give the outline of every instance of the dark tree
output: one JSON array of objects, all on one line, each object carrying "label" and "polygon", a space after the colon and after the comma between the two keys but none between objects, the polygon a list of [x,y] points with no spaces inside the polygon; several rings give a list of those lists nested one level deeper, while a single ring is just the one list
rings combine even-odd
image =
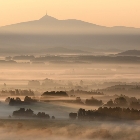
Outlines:
[{"label": "dark tree", "polygon": [[70,119],[76,119],[77,117],[77,113],[70,113],[69,116]]}]

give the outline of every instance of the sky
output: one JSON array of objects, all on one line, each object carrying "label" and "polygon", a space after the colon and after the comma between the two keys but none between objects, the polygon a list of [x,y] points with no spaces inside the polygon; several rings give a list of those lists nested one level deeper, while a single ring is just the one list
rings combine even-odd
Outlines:
[{"label": "sky", "polygon": [[49,15],[61,20],[64,19],[77,19],[85,21],[96,24],[110,27],[115,26],[123,26],[140,28],[140,0],[0,0],[0,26],[10,25],[11,24],[28,21],[35,20],[39,19],[46,14],[46,10],[48,14]]}]

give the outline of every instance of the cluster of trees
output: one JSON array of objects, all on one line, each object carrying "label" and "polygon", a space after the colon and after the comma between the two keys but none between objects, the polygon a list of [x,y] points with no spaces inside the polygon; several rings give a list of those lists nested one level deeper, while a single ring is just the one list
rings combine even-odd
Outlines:
[{"label": "cluster of trees", "polygon": [[85,102],[85,103],[82,101],[80,97],[76,97],[76,100],[65,100],[65,102],[70,103],[80,104],[92,106],[102,106],[103,105],[103,101],[102,100],[98,100],[92,97],[90,99],[86,99]]},{"label": "cluster of trees", "polygon": [[116,94],[120,93],[121,94],[125,94],[131,96],[132,96],[132,92],[134,96],[135,95],[138,95],[140,91],[140,83],[129,83],[131,84],[123,83],[119,83],[121,84],[117,83],[119,84],[115,83],[117,84],[113,86],[113,85],[110,87],[105,86],[108,88],[102,89],[99,90],[105,92],[108,94],[112,94],[112,93]]},{"label": "cluster of trees", "polygon": [[0,60],[0,64],[17,64],[17,62],[13,60]]},{"label": "cluster of trees", "polygon": [[45,56],[41,56],[33,58],[35,59],[26,56],[19,57],[21,56],[16,56],[15,60],[25,60],[29,59],[32,62],[51,62],[55,63],[53,62],[59,63],[61,62],[66,63],[77,63],[82,62],[87,63],[91,62],[94,63],[92,62],[101,63],[131,63],[136,62],[134,63],[139,63],[140,59],[139,57],[133,56],[112,56],[114,57],[110,56],[102,56],[86,55],[77,55],[77,57],[67,56],[65,59],[64,56],[47,55]]},{"label": "cluster of trees", "polygon": [[[50,119],[50,116],[44,112],[39,112],[36,114],[34,114],[34,111],[30,109],[20,108],[19,110],[15,111],[13,111],[13,116],[18,117],[28,117],[41,118]],[[53,119],[56,117],[52,116],[52,120]]]},{"label": "cluster of trees", "polygon": [[15,111],[13,111],[13,116],[22,117],[33,117],[34,115],[33,111],[30,109],[25,110],[25,108],[20,108],[19,110]]},{"label": "cluster of trees", "polygon": [[140,103],[138,102],[131,102],[130,107],[131,108],[140,109]]},{"label": "cluster of trees", "polygon": [[38,114],[36,116],[40,118],[45,118],[49,119],[51,117],[47,114],[44,113],[46,112],[38,112]]},{"label": "cluster of trees", "polygon": [[113,102],[113,100],[109,100],[104,106],[110,106],[112,107],[115,106],[113,107],[118,106],[124,107],[128,106],[128,104],[127,100],[123,97],[117,97],[119,98],[115,98]]},{"label": "cluster of trees", "polygon": [[86,99],[85,104],[88,105],[98,106],[102,106],[103,104],[102,100],[98,100],[92,97],[90,98],[92,99]]},{"label": "cluster of trees", "polygon": [[130,84],[124,83],[121,83],[114,85],[110,87],[106,88],[106,90],[111,91],[115,91],[113,90],[119,91],[123,90],[124,92],[126,89],[127,93],[129,91],[136,90],[140,90],[140,85],[136,85],[139,84],[140,84],[140,83],[134,83],[136,84],[132,83]]},{"label": "cluster of trees", "polygon": [[72,119],[76,119],[77,117],[77,113],[69,113],[69,118]]},{"label": "cluster of trees", "polygon": [[37,101],[36,99],[31,99],[33,98],[27,96],[23,99],[25,100],[23,102],[19,97],[13,98],[8,97],[5,99],[5,103],[6,102],[10,103],[8,104],[12,106],[17,105],[26,105],[34,102],[38,102]]},{"label": "cluster of trees", "polygon": [[76,97],[76,100],[65,100],[65,102],[69,103],[80,104],[84,104],[81,99],[80,97]]},{"label": "cluster of trees", "polygon": [[16,60],[31,60],[36,58],[32,55],[21,55],[19,56],[15,56],[12,58],[11,56],[11,59]]},{"label": "cluster of trees", "polygon": [[32,98],[28,96],[25,96],[24,101],[25,102],[37,102],[37,100]]},{"label": "cluster of trees", "polygon": [[[113,100],[109,100],[105,105],[102,100],[98,100],[92,97],[90,99],[86,99],[85,102],[85,103],[82,101],[80,97],[76,97],[76,100],[66,100],[66,102],[70,103],[74,103],[87,105],[94,106],[99,106],[114,107],[123,107],[127,108],[125,107],[129,108],[140,109],[140,99],[136,99],[135,97],[129,97],[124,95],[120,95],[122,96],[119,96]],[[73,97],[75,96],[70,96]]]},{"label": "cluster of trees", "polygon": [[56,91],[49,91],[51,92],[47,91],[45,92],[40,96],[59,96],[68,97],[68,94],[67,93],[63,91],[59,91],[55,92]]},{"label": "cluster of trees", "polygon": [[[102,100],[98,100],[92,97],[90,99],[86,99],[85,102],[85,103],[82,101],[80,97],[77,97],[76,100],[71,100],[65,101],[69,103],[74,103],[87,105],[94,106],[99,106],[114,107],[123,107],[127,108],[125,107],[129,108],[140,109],[140,99],[136,99],[135,97],[129,97],[124,95],[120,95],[122,96],[119,96],[113,100],[109,100],[105,105]],[[73,97],[75,96],[70,96]]]},{"label": "cluster of trees", "polygon": [[10,96],[34,96],[34,92],[32,90],[28,90],[14,89],[16,90],[12,90],[6,91],[8,90],[3,90],[1,91],[1,95],[7,95],[8,94]]},{"label": "cluster of trees", "polygon": [[6,98],[5,102],[9,102],[10,107],[11,106],[20,105],[25,105],[28,104],[23,101],[20,101],[22,100],[18,97],[14,98],[16,99],[12,98],[8,97],[9,98]]},{"label": "cluster of trees", "polygon": [[71,119],[76,119],[77,116],[79,120],[80,119],[86,119],[93,120],[100,119],[98,120],[107,119],[120,119],[135,120],[140,120],[140,110],[134,109],[125,108],[117,107],[113,108],[109,107],[111,108],[105,107],[102,107],[98,108],[98,110],[87,110],[80,108],[78,111],[78,113],[70,113],[69,116]]},{"label": "cluster of trees", "polygon": [[45,86],[50,87],[54,87],[62,84],[58,83],[55,81],[51,79],[45,78],[47,79],[44,79],[42,83],[40,81],[36,80],[31,80],[28,82],[28,86],[31,87],[41,87],[39,86],[43,87],[47,87]]},{"label": "cluster of trees", "polygon": [[140,100],[135,98],[136,97],[129,97],[124,95],[120,95],[122,96],[115,98],[114,100],[110,100],[103,106],[112,107],[127,107],[131,108],[140,109]]},{"label": "cluster of trees", "polygon": [[87,91],[81,90],[77,89],[79,90],[71,90],[67,93],[72,94],[84,94],[97,95],[104,95],[104,93],[99,91],[94,91],[90,90],[92,91]]},{"label": "cluster of trees", "polygon": [[5,57],[5,60],[31,60],[35,58],[33,55],[19,55],[21,56],[17,56],[11,57],[12,56]]}]

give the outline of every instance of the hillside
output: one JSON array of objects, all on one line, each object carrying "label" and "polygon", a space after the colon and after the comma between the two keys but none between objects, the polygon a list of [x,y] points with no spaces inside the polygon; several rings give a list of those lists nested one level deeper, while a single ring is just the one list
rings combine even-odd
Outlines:
[{"label": "hillside", "polygon": [[117,54],[117,55],[128,56],[140,56],[140,50],[129,50],[122,52]]}]

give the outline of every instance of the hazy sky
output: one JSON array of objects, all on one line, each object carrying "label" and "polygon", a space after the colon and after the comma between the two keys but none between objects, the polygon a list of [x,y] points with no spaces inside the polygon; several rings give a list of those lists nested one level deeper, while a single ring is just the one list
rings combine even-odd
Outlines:
[{"label": "hazy sky", "polygon": [[139,27],[140,29],[140,0],[0,0],[0,26],[2,26],[19,22],[28,21],[38,19],[45,15],[46,9],[48,12],[48,14],[59,19],[78,19],[97,24],[101,25],[110,26],[128,26]]}]

